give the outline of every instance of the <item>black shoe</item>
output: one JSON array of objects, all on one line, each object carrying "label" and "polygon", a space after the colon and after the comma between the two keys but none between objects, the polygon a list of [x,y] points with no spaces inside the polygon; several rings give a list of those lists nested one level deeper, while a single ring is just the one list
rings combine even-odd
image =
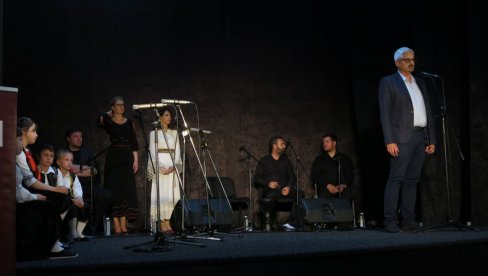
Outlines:
[{"label": "black shoe", "polygon": [[49,256],[49,259],[59,259],[70,258],[74,258],[78,256],[78,254],[70,251],[66,249],[63,250],[58,252],[51,252]]},{"label": "black shoe", "polygon": [[401,230],[398,226],[397,224],[393,223],[389,224],[386,224],[385,227],[385,231],[389,233],[397,233],[401,232]]},{"label": "black shoe", "polygon": [[403,221],[402,223],[402,227],[404,231],[419,231],[421,228],[417,222],[413,221]]}]

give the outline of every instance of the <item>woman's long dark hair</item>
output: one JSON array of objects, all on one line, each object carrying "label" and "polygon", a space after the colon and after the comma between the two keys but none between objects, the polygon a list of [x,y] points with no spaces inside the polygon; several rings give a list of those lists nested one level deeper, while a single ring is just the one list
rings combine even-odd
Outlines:
[{"label": "woman's long dark hair", "polygon": [[34,125],[36,125],[36,123],[31,119],[27,117],[20,117],[18,120],[17,126],[22,132],[23,133],[27,133],[30,128]]}]

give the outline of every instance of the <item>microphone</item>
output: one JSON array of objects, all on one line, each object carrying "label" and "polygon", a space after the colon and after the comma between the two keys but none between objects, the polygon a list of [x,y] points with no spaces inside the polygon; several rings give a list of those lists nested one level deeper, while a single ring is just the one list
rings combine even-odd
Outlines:
[{"label": "microphone", "polygon": [[133,107],[134,110],[149,109],[153,109],[160,108],[166,106],[166,104],[162,103],[153,103],[149,104],[134,104]]},{"label": "microphone", "polygon": [[212,131],[203,129],[195,128],[191,128],[188,130],[195,132],[200,132],[206,134],[212,134]]},{"label": "microphone", "polygon": [[165,104],[191,104],[194,102],[183,100],[167,99],[161,99],[161,102]]},{"label": "microphone", "polygon": [[441,78],[440,76],[435,74],[424,72],[419,72],[419,74],[424,76],[436,78]]},{"label": "microphone", "polygon": [[245,149],[246,151],[245,146],[241,146],[239,149],[240,153],[241,151],[245,151]]}]

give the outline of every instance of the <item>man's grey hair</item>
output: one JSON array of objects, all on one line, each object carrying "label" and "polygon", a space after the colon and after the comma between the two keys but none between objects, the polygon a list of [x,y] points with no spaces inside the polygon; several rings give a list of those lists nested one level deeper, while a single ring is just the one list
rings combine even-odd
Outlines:
[{"label": "man's grey hair", "polygon": [[414,53],[415,52],[411,49],[407,47],[402,47],[398,49],[397,49],[394,54],[394,61],[396,61],[402,58],[403,56],[406,52],[410,52]]}]

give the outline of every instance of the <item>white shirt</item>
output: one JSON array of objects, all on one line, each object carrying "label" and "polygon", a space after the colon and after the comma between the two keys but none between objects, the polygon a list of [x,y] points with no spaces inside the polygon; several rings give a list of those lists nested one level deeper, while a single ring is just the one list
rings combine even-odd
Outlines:
[{"label": "white shirt", "polygon": [[[78,178],[75,174],[75,176],[73,180],[69,172],[67,172],[65,176],[59,171],[58,177],[57,186],[63,186],[69,189],[72,189],[70,192],[73,198],[82,198],[83,194],[82,188]],[[61,179],[61,181],[58,180]],[[72,184],[73,181],[73,186]]]},{"label": "white shirt", "polygon": [[414,122],[413,126],[424,127],[427,125],[427,121],[425,105],[421,91],[416,83],[415,79],[411,74],[411,80],[409,81],[404,75],[399,72],[400,76],[401,76],[405,83],[411,99],[413,107],[414,118]]}]

